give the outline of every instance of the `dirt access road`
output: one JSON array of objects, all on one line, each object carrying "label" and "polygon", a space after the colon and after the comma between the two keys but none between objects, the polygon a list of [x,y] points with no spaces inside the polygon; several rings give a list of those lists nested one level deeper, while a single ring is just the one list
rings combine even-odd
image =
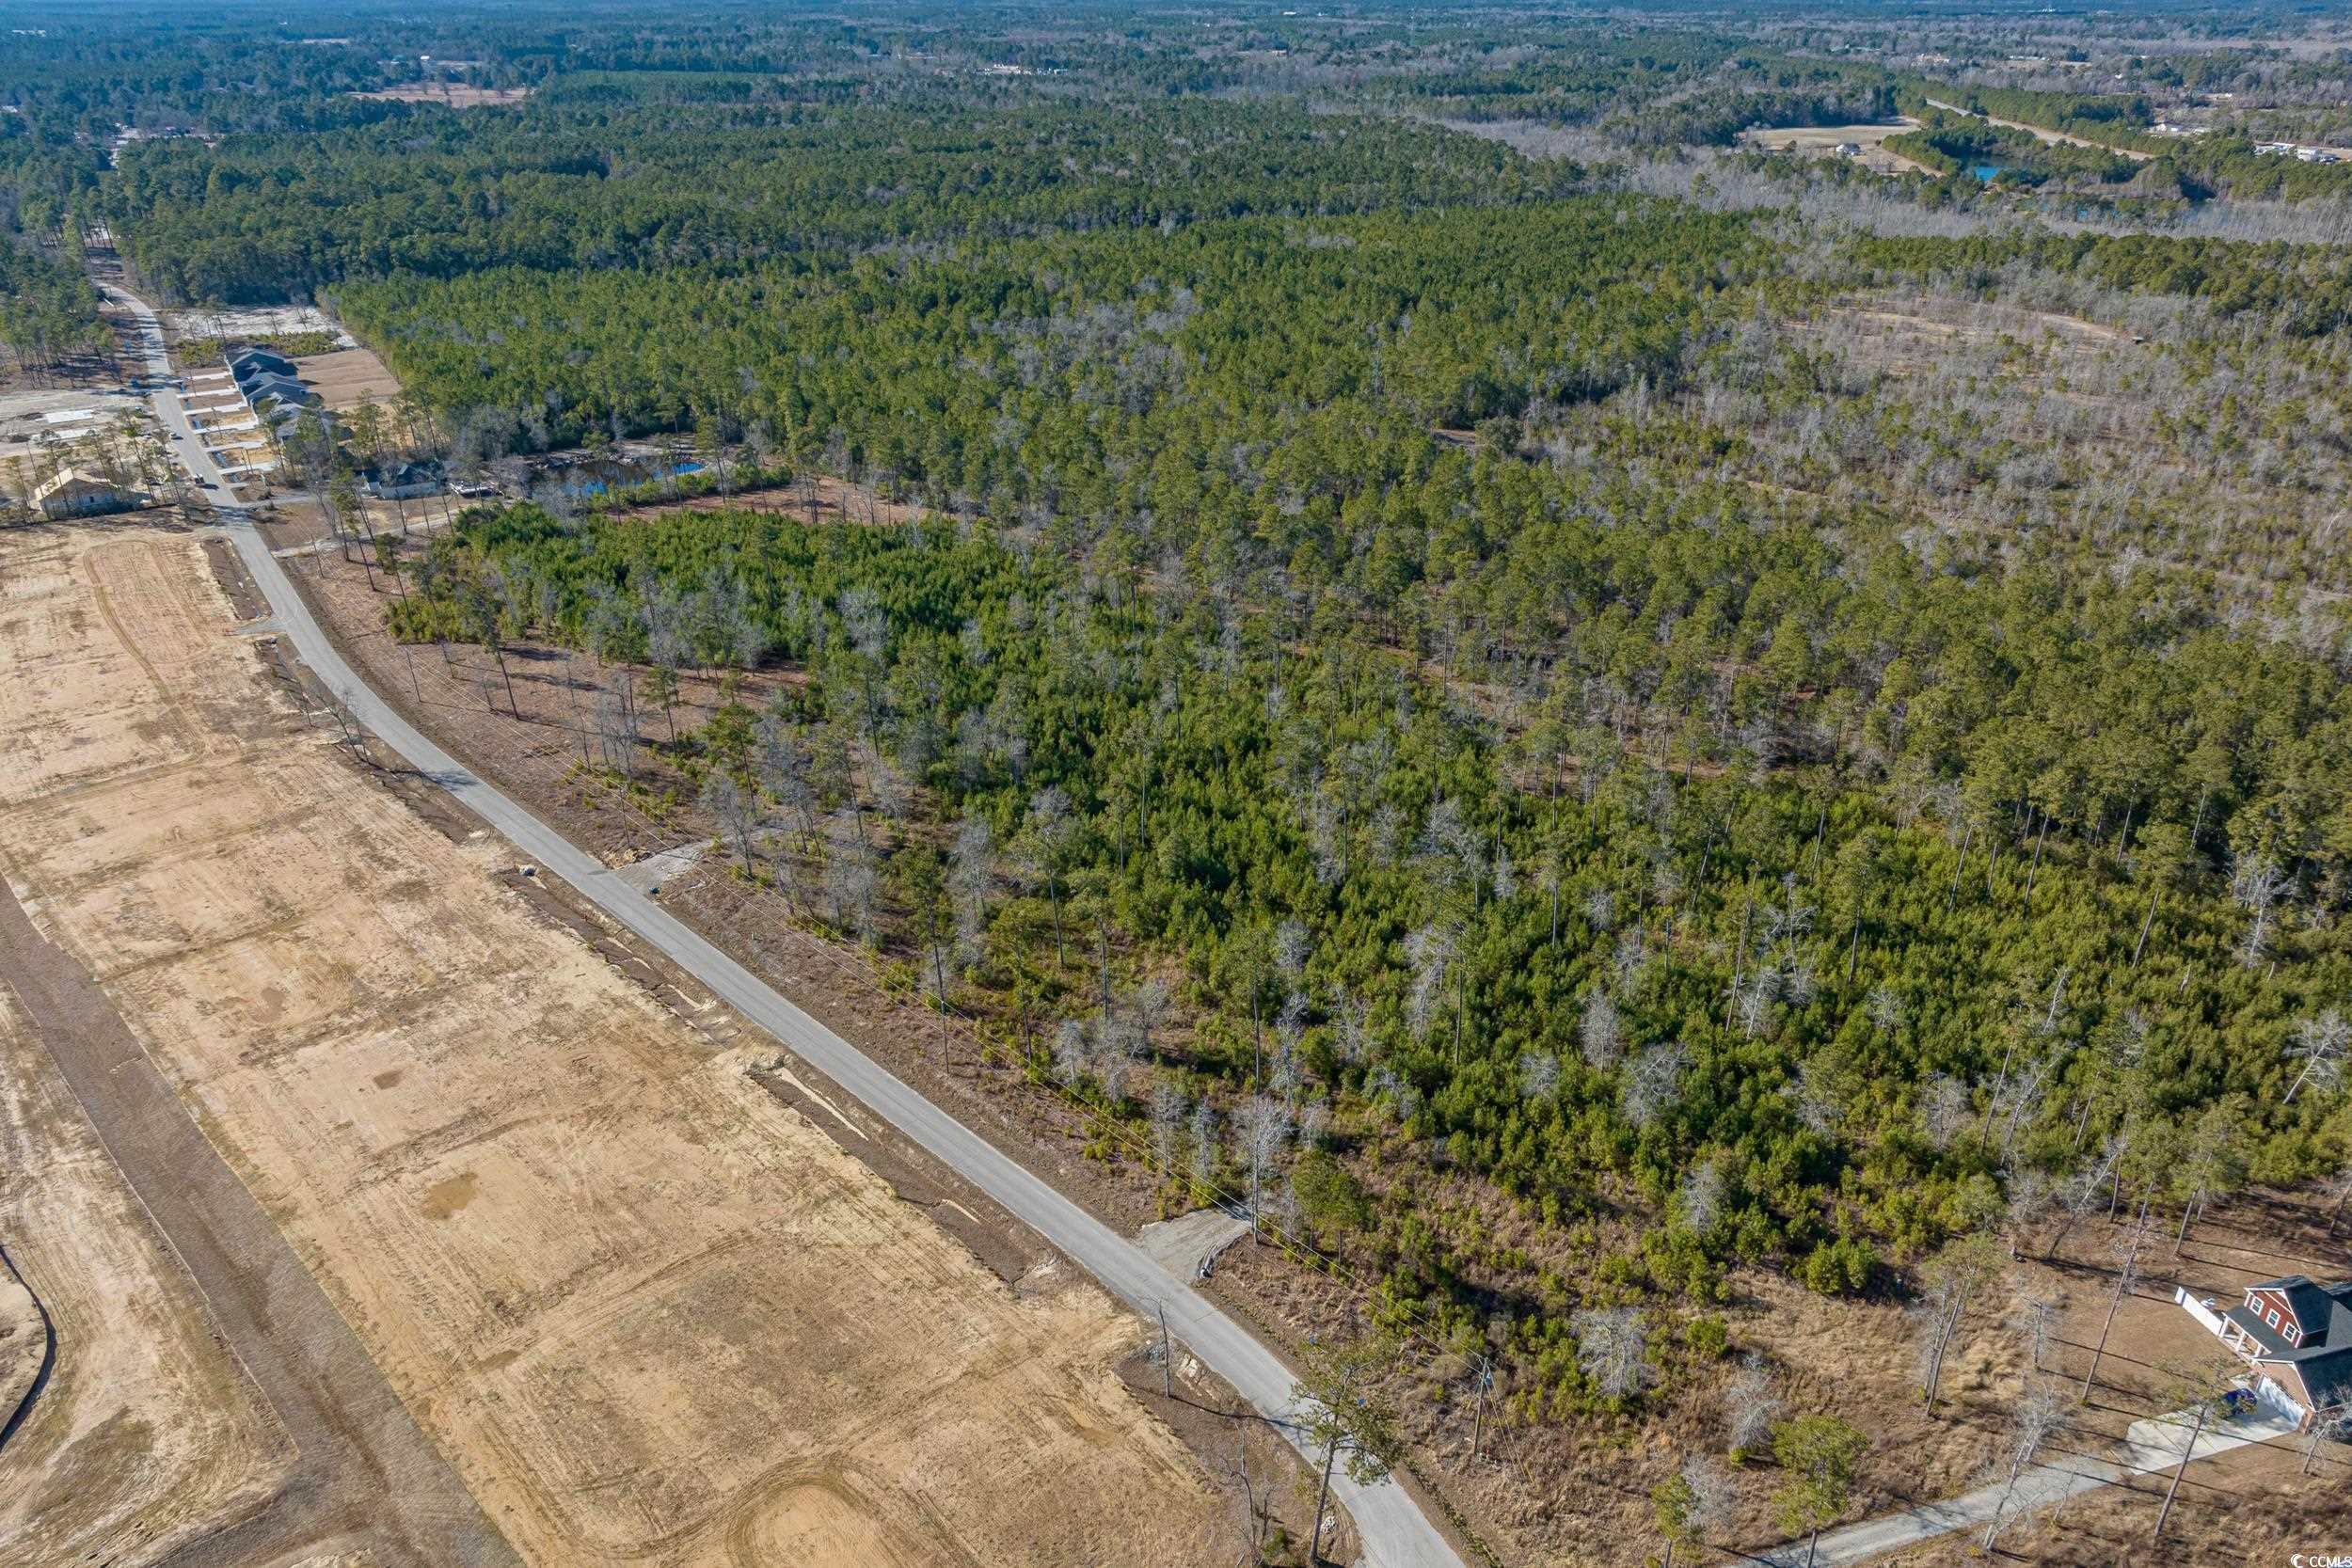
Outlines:
[{"label": "dirt access road", "polygon": [[1959,105],[1931,99],[1925,101],[1931,106],[1958,116],[1982,119],[1994,126],[2025,132],[2047,145],[2068,145],[2113,153],[2137,162],[2149,162],[2153,155],[2146,152],[2114,147],[2037,126],[1979,114]]},{"label": "dirt access road", "polygon": [[[873,1112],[1026,1224],[1141,1312],[1165,1310],[1171,1331],[1258,1409],[1279,1419],[1292,1416],[1297,1400],[1296,1379],[1266,1347],[1187,1282],[1179,1281],[1131,1240],[1111,1229],[807,1015],[705,939],[468,769],[412,726],[364,685],[331,644],[243,508],[223,502],[229,535],[305,663],[372,733],[505,836],[523,855],[573,886],[621,925],[650,942],[708,987],[714,995],[834,1080]],[[1400,1484],[1391,1480],[1366,1486],[1342,1473],[1332,1482],[1364,1540],[1367,1560],[1380,1568],[1462,1568],[1461,1557]],[[178,459],[200,479],[215,477],[170,392],[155,397]],[[167,372],[159,326],[147,339],[158,373]],[[152,309],[119,291],[111,291],[151,327]]]}]

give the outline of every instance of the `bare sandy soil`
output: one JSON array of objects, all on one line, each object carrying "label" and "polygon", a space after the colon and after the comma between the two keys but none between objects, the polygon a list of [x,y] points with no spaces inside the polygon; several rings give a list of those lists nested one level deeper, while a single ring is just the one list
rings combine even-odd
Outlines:
[{"label": "bare sandy soil", "polygon": [[1913,172],[1931,173],[1925,166],[1884,149],[1883,144],[1888,137],[1916,128],[1916,120],[1904,119],[1891,124],[1871,123],[1827,127],[1789,127],[1757,128],[1740,134],[1743,142],[1770,150],[1793,150],[1815,156],[1832,156],[1839,145],[1851,143],[1862,149],[1855,160],[1879,173]]},{"label": "bare sandy soil", "polygon": [[287,305],[248,307],[190,307],[167,309],[160,312],[167,341],[175,343],[190,340],[252,340],[316,332],[332,334],[347,345],[353,341],[329,316],[314,306]]},{"label": "bare sandy soil", "polygon": [[[0,1242],[55,1326],[56,1357],[20,1423],[0,1447],[0,1564],[22,1568],[96,1561],[125,1565],[158,1561],[176,1545],[257,1510],[276,1487],[294,1453],[214,1329],[200,1297],[167,1251],[6,989],[0,987]],[[0,1340],[0,1361],[13,1343],[34,1347],[32,1372],[42,1361],[38,1315],[15,1340]],[[9,1386],[0,1386],[0,1428],[15,1407]],[[0,1268],[0,1295],[15,1276]]]},{"label": "bare sandy soil", "polygon": [[301,379],[318,393],[326,408],[337,413],[347,410],[371,398],[383,405],[399,397],[402,389],[398,380],[371,350],[355,347],[327,354],[298,356],[294,361]]},{"label": "bare sandy soil", "polygon": [[[527,1561],[636,1564],[1210,1561],[1234,1555],[1228,1511],[1183,1444],[1128,1394],[1114,1366],[1140,1331],[1067,1268],[1011,1286],[749,1072],[765,1053],[712,1050],[509,881],[499,843],[439,831],[323,739],[250,721],[283,706],[228,628],[233,618],[193,541],[126,529],[77,531],[44,574],[51,601],[10,642],[46,651],[55,675],[0,716],[0,846],[45,935],[95,974],[225,1158],[279,1227],[405,1403]],[[0,538],[0,576],[20,581],[35,556],[32,532]]]},{"label": "bare sandy soil", "polygon": [[0,1430],[8,1427],[35,1387],[49,1358],[50,1330],[40,1305],[10,1266],[4,1252],[0,1252]]},{"label": "bare sandy soil", "polygon": [[349,96],[361,99],[436,103],[458,109],[477,106],[512,104],[528,98],[532,90],[530,87],[487,87],[460,83],[407,84],[392,88],[353,93]]},{"label": "bare sandy soil", "polygon": [[15,489],[8,466],[20,459],[27,463],[27,477],[36,482],[66,458],[66,445],[80,436],[114,430],[126,413],[147,422],[146,404],[117,383],[112,386],[0,391],[0,489]]}]

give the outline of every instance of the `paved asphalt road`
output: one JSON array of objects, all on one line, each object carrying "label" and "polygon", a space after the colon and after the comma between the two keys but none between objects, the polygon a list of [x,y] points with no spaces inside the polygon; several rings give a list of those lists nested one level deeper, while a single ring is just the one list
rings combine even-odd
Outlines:
[{"label": "paved asphalt road", "polygon": [[[1263,1413],[1279,1418],[1293,1411],[1296,1382],[1275,1355],[1216,1305],[1156,1263],[1136,1243],[1100,1222],[844,1040],[419,733],[367,687],[333,647],[256,528],[226,488],[207,493],[227,519],[226,531],[305,663],[371,732],[504,835],[524,858],[561,878],[693,974],[719,998],[855,1095],[864,1104],[970,1180],[1148,1317],[1165,1307],[1170,1331]],[[1342,1472],[1333,1476],[1333,1489],[1350,1510],[1375,1568],[1464,1568],[1462,1559],[1394,1481],[1359,1486]],[[187,425],[177,393],[164,389],[152,399],[180,461],[190,473],[218,483],[217,468]],[[119,289],[105,291],[139,317],[151,372],[171,374],[152,309]]]}]

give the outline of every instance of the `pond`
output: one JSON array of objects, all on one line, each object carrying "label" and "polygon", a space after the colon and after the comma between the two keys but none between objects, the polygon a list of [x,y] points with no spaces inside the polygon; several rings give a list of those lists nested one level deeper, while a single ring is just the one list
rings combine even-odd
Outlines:
[{"label": "pond", "polygon": [[1991,182],[2008,169],[2009,166],[1980,163],[1973,166],[1971,171],[1975,178],[1982,182]]},{"label": "pond", "polygon": [[685,462],[665,469],[660,464],[609,459],[577,462],[546,476],[540,483],[584,497],[602,494],[609,489],[628,487],[670,475],[681,476],[699,471],[702,466],[696,462]]}]

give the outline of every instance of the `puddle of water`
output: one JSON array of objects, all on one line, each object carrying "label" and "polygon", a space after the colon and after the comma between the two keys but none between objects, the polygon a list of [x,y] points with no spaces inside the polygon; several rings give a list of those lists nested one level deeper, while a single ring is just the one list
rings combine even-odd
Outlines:
[{"label": "puddle of water", "polygon": [[478,1179],[475,1173],[467,1171],[437,1183],[427,1190],[421,1209],[424,1217],[437,1222],[449,1219],[468,1206],[477,1194]]}]

